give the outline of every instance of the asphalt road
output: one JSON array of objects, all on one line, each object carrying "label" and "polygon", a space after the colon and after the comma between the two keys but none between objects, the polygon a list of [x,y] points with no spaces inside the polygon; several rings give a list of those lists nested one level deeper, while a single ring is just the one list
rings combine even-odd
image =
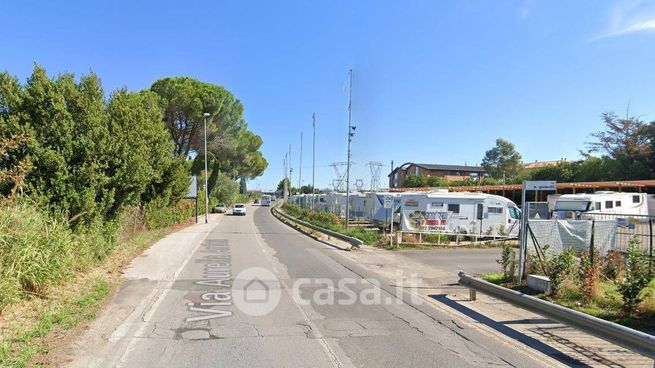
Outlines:
[{"label": "asphalt road", "polygon": [[501,256],[501,248],[482,248],[484,249],[468,248],[455,249],[453,248],[438,248],[434,249],[400,250],[395,252],[401,257],[405,257],[429,266],[434,267],[450,272],[454,275],[463,270],[468,274],[477,275],[500,271],[500,265],[496,262]]},{"label": "asphalt road", "polygon": [[364,367],[437,367],[502,366],[536,367],[548,365],[474,327],[457,324],[452,316],[419,300],[408,298],[406,294],[391,294],[392,282],[366,272],[340,251],[306,237],[276,220],[265,207],[250,207],[246,217],[214,215],[210,224],[195,225],[163,240],[135,261],[125,274],[126,281],[120,291],[91,327],[70,349],[68,366],[75,367]]}]

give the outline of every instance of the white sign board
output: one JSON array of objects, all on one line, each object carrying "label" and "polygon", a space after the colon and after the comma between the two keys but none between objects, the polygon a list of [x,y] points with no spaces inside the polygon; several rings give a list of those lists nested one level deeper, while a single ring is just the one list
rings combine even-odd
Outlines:
[{"label": "white sign board", "polygon": [[384,202],[383,204],[384,208],[389,209],[391,209],[393,206],[393,196],[387,195],[388,196],[384,196]]},{"label": "white sign board", "polygon": [[524,190],[537,191],[555,191],[556,189],[556,181],[525,181],[524,184]]},{"label": "white sign board", "polygon": [[192,176],[188,191],[188,192],[185,197],[186,198],[197,198],[198,194],[197,193],[197,176]]}]

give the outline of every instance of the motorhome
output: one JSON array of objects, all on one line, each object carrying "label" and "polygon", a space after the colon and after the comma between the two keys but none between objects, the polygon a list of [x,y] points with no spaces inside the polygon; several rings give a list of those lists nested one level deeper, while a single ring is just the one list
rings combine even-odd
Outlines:
[{"label": "motorhome", "polygon": [[360,221],[368,221],[367,204],[367,198],[366,194],[362,193],[351,193],[349,197],[350,209],[349,213],[351,220]]},{"label": "motorhome", "polygon": [[614,192],[612,191],[599,191],[591,194],[565,194],[558,197],[556,201],[554,210],[558,218],[565,218],[574,216],[577,214],[583,214],[586,218],[590,215],[622,215],[646,218],[649,214],[649,196],[645,193]]},{"label": "motorhome", "polygon": [[484,193],[458,192],[436,192],[432,193],[424,193],[402,194],[401,199],[401,226],[403,231],[418,232],[457,233],[485,236],[514,236],[518,235],[521,212],[514,202],[504,197]]},{"label": "motorhome", "polygon": [[[399,224],[399,215],[401,203],[401,193],[369,192],[366,195],[366,209],[368,221],[372,223],[374,226],[385,227],[390,225],[392,214],[394,214],[394,222]],[[391,196],[393,199],[393,204],[391,209],[384,208],[384,200],[385,196]]]},{"label": "motorhome", "polygon": [[260,205],[263,206],[270,206],[271,204],[271,196],[269,195],[262,195]]}]

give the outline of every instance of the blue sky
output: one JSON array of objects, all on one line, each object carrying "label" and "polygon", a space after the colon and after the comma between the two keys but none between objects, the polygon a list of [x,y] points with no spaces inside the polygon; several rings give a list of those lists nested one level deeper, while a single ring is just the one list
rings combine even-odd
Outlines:
[{"label": "blue sky", "polygon": [[329,186],[334,176],[329,163],[346,160],[347,108],[347,69],[354,68],[353,120],[358,130],[353,142],[353,177],[369,181],[367,161],[385,162],[381,181],[385,184],[390,161],[477,165],[498,136],[514,142],[526,161],[576,158],[590,132],[602,129],[599,116],[603,111],[627,112],[648,121],[655,119],[655,1],[458,1],[338,1],[107,1],[97,4],[86,1],[4,1],[2,7],[0,67],[25,80],[36,61],[53,74],[66,71],[81,74],[92,70],[99,74],[107,91],[125,87],[131,90],[147,89],[154,80],[168,76],[191,76],[227,87],[245,103],[248,126],[264,138],[263,152],[270,164],[266,174],[251,183],[250,187],[273,188],[281,178],[284,153],[292,143],[293,182],[297,183],[300,131],[304,131],[303,183],[311,181],[311,115],[317,112],[317,187]]}]

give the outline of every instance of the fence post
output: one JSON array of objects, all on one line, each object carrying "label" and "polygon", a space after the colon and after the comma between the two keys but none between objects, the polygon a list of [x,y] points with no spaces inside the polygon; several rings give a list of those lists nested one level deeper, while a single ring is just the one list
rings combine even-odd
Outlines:
[{"label": "fence post", "polygon": [[594,240],[595,224],[595,220],[592,220],[591,228],[590,245],[589,252],[590,262],[593,266],[594,262],[594,256],[595,258],[594,251]]},{"label": "fence post", "polygon": [[653,219],[649,217],[649,276],[652,277],[653,255]]}]

